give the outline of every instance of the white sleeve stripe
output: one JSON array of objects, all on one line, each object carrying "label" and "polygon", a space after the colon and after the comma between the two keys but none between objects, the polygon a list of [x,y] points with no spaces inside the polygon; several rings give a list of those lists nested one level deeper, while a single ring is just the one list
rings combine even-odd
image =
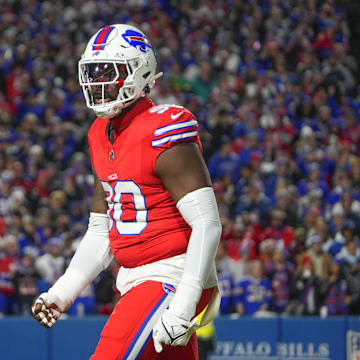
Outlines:
[{"label": "white sleeve stripe", "polygon": [[166,136],[170,136],[182,133],[184,133],[192,131],[197,131],[197,125],[191,125],[183,127],[180,128],[167,131],[164,133],[160,135],[154,135],[154,141],[165,137]]},{"label": "white sleeve stripe", "polygon": [[156,129],[154,133],[154,136],[156,136],[164,134],[173,130],[180,129],[186,127],[193,126],[197,125],[197,121],[194,119],[186,121],[185,121],[172,124]]},{"label": "white sleeve stripe", "polygon": [[152,141],[152,146],[155,147],[162,145],[168,142],[171,142],[183,139],[194,137],[197,135],[197,131],[191,131],[193,132],[188,132],[171,136],[169,136],[162,138],[161,139]]}]

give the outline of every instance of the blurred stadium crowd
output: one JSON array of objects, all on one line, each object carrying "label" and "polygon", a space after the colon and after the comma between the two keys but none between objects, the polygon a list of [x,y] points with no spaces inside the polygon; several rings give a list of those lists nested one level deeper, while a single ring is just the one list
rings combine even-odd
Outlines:
[{"label": "blurred stadium crowd", "polygon": [[[150,0],[76,0],[70,1],[6,0],[0,10],[0,314],[28,314],[32,297],[45,290],[62,274],[87,226],[89,198],[93,182],[87,149],[87,131],[95,116],[86,108],[77,78],[77,62],[89,37],[105,24],[128,23],[141,28],[148,36],[157,53],[160,69],[165,74],[150,96],[157,103],[172,103],[187,106],[199,120],[205,156],[213,180],[223,226],[223,234],[216,260],[223,294],[221,313],[255,314],[332,315],[360,314],[360,253],[358,236],[360,227],[360,96],[357,81],[358,67],[350,51],[350,34],[344,9],[334,0],[186,0],[182,1]],[[114,279],[118,264],[113,264],[81,297],[70,310],[71,314],[110,313],[115,298]]]}]

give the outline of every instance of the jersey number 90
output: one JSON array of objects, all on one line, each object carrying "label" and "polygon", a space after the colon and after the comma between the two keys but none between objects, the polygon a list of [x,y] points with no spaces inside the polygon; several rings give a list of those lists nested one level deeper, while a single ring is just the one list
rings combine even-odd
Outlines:
[{"label": "jersey number 90", "polygon": [[[145,200],[140,188],[133,180],[118,180],[113,187],[106,181],[101,181],[103,187],[106,194],[106,200],[108,203],[108,214],[110,218],[110,232],[115,224],[118,233],[121,235],[140,235],[147,226],[147,218],[148,212]],[[133,205],[135,212],[135,216],[133,220],[121,220],[125,215],[121,198],[124,195],[130,195],[132,198]]]}]

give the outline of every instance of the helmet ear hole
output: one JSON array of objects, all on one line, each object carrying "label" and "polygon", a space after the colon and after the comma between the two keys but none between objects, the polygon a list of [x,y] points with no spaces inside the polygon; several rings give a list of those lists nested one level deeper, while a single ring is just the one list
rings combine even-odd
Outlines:
[{"label": "helmet ear hole", "polygon": [[125,92],[128,97],[132,97],[134,95],[135,91],[135,89],[133,88],[127,88]]},{"label": "helmet ear hole", "polygon": [[151,73],[152,72],[148,72],[144,74],[143,75],[144,80],[145,79],[148,78]]}]

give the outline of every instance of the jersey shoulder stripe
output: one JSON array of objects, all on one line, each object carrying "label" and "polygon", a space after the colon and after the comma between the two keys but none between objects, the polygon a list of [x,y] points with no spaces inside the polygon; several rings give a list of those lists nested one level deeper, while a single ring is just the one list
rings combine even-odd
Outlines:
[{"label": "jersey shoulder stripe", "polygon": [[158,128],[154,131],[154,136],[159,136],[170,132],[174,130],[183,129],[196,126],[198,125],[197,121],[194,119],[190,119],[192,120],[188,120],[171,124]]},{"label": "jersey shoulder stripe", "polygon": [[167,136],[159,139],[158,140],[154,140],[152,141],[152,145],[153,147],[157,147],[163,145],[167,143],[179,141],[196,137],[198,132],[196,131],[189,131],[191,132],[186,132],[174,135]]}]

